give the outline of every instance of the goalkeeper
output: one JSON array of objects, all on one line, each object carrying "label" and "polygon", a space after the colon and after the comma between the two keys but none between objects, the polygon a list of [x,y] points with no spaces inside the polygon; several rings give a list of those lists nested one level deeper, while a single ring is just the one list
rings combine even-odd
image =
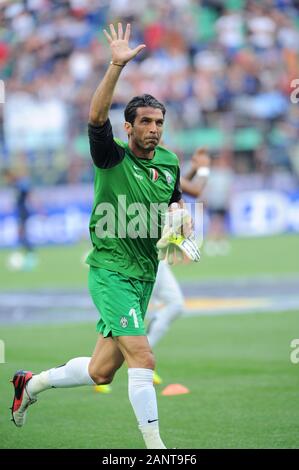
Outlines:
[{"label": "goalkeeper", "polygon": [[[159,237],[159,232],[153,237],[151,211],[152,203],[168,205],[176,202],[181,206],[180,176],[177,156],[159,145],[163,130],[165,111],[165,106],[150,95],[135,96],[126,106],[124,127],[128,137],[128,143],[114,138],[111,125],[108,117],[116,84],[123,69],[145,46],[141,44],[132,50],[129,45],[130,25],[124,32],[120,22],[117,30],[110,24],[110,34],[105,31],[111,52],[111,62],[91,101],[89,120],[89,135],[91,154],[95,167],[94,205],[90,222],[90,233],[94,249],[86,260],[90,266],[89,289],[94,302],[101,315],[97,325],[98,339],[92,357],[77,357],[60,366],[35,374],[26,370],[18,370],[13,377],[14,395],[12,409],[13,422],[19,427],[24,425],[28,407],[37,401],[40,393],[48,389],[75,387],[83,385],[109,384],[125,360],[128,367],[128,383],[129,399],[146,446],[150,449],[164,449],[165,445],[160,436],[156,394],[153,384],[154,357],[146,335],[144,318],[155,280],[158,264],[156,243]],[[145,210],[145,236],[135,236],[135,232],[131,230],[135,214],[124,209],[124,202],[135,211],[137,206]],[[189,236],[170,240],[191,257],[198,256],[192,240]],[[174,229],[173,237],[177,232],[175,224]],[[104,230],[108,224],[109,230]]]}]

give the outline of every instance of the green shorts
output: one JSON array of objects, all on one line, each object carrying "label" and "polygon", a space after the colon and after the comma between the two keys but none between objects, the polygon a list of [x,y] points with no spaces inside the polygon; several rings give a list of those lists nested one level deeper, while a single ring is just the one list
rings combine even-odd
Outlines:
[{"label": "green shorts", "polygon": [[89,290],[94,303],[100,314],[100,318],[97,324],[97,332],[101,333],[104,337],[111,336],[135,336],[146,335],[144,323],[144,319],[155,282],[143,281],[137,279],[129,278],[119,273],[105,269],[90,266],[89,277]]}]

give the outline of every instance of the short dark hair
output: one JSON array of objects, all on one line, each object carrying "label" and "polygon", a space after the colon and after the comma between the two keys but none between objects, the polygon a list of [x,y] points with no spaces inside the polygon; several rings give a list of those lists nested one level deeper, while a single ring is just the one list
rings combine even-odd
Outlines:
[{"label": "short dark hair", "polygon": [[162,111],[164,118],[166,111],[166,109],[164,105],[151,95],[147,94],[142,95],[133,97],[126,106],[124,112],[125,120],[133,125],[136,118],[137,112],[137,108],[144,107],[150,107],[158,109]]}]

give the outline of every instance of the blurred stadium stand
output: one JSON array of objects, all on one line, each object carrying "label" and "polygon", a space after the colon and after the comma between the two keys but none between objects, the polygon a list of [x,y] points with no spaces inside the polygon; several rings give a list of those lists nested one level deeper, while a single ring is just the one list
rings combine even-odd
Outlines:
[{"label": "blurred stadium stand", "polygon": [[[107,66],[110,54],[101,30],[110,22],[128,21],[133,24],[132,44],[146,43],[147,49],[134,62],[127,65],[117,88],[111,115],[116,135],[122,133],[123,109],[130,97],[145,92],[153,94],[167,105],[166,144],[183,157],[183,164],[188,166],[188,159],[196,146],[207,146],[215,161],[223,151],[231,155],[227,163],[233,173],[232,193],[242,192],[242,199],[235,199],[231,211],[235,218],[231,225],[233,232],[239,234],[279,233],[288,230],[299,231],[299,104],[291,101],[292,81],[299,78],[299,0],[246,1],[242,0],[169,0],[165,3],[158,0],[71,0],[67,1],[25,0],[21,1],[0,1],[0,74],[5,84],[6,102],[0,106],[0,166],[17,168],[20,173],[29,173],[33,186],[83,185],[81,191],[88,190],[93,177],[86,130],[90,99]],[[4,237],[4,219],[11,211],[11,197],[7,191],[0,208],[0,245],[11,244],[11,235]],[[261,217],[265,228],[254,230]],[[248,191],[252,191],[248,197],[243,196]],[[257,214],[263,206],[263,215]]]}]

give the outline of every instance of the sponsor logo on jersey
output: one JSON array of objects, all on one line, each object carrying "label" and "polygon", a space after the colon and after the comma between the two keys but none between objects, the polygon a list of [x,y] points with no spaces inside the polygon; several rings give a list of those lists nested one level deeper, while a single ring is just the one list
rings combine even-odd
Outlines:
[{"label": "sponsor logo on jersey", "polygon": [[150,177],[152,181],[156,182],[158,180],[159,176],[159,174],[157,170],[153,168],[150,168]]},{"label": "sponsor logo on jersey", "polygon": [[120,326],[121,324],[122,328],[126,328],[128,325],[128,321],[126,317],[121,317],[120,322]]},{"label": "sponsor logo on jersey", "polygon": [[132,165],[133,171],[133,175],[134,175],[136,179],[143,180],[143,176],[136,172],[139,171],[140,173],[141,169],[142,168],[140,168],[134,164]]}]

